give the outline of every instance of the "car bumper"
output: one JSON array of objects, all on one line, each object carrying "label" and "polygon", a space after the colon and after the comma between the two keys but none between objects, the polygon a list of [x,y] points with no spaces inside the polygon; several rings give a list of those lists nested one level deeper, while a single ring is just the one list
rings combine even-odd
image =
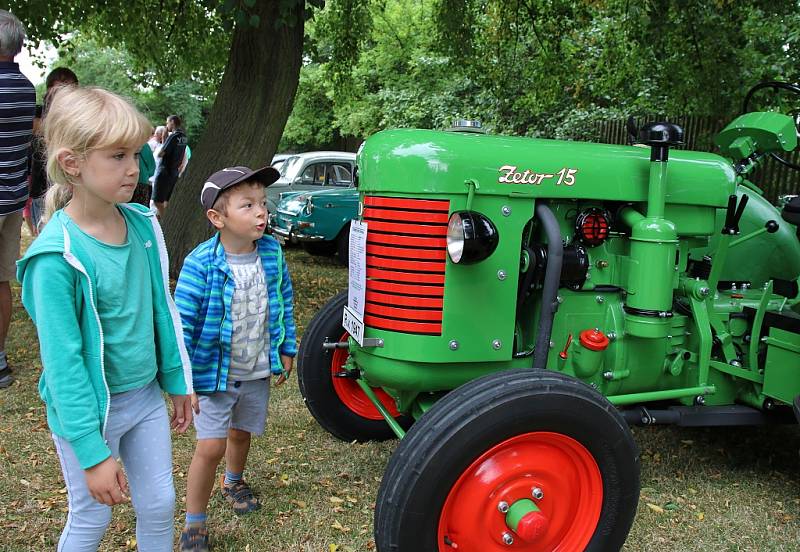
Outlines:
[{"label": "car bumper", "polygon": [[292,227],[286,228],[276,226],[271,228],[273,235],[281,241],[293,243],[304,242],[314,242],[325,241],[322,236],[306,234],[301,231],[295,231]]}]

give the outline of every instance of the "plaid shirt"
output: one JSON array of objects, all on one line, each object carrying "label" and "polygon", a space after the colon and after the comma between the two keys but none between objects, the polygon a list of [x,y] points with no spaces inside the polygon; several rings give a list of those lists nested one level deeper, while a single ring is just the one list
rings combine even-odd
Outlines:
[{"label": "plaid shirt", "polygon": [[[185,342],[192,365],[194,389],[197,393],[212,393],[226,390],[230,360],[233,324],[230,315],[235,283],[218,234],[194,249],[185,259],[175,291],[175,301],[181,316]],[[293,356],[297,354],[296,331],[293,313],[293,294],[291,281],[281,247],[273,237],[265,236],[257,241],[257,249],[264,269],[269,303],[268,333],[270,342],[270,369],[273,374],[281,374],[282,370],[279,354]]]}]

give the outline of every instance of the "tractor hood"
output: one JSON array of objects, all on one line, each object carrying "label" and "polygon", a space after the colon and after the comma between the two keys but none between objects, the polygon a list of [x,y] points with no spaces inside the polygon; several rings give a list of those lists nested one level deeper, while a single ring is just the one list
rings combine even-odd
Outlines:
[{"label": "tractor hood", "polygon": [[[449,196],[467,194],[467,180],[477,183],[476,195],[484,195],[638,202],[647,200],[651,148],[641,147],[436,131],[403,129],[378,132],[366,141],[359,156],[360,191],[370,194],[425,194]],[[735,188],[735,172],[729,161],[717,155],[692,151],[670,150],[668,165],[667,203],[724,207]]]}]

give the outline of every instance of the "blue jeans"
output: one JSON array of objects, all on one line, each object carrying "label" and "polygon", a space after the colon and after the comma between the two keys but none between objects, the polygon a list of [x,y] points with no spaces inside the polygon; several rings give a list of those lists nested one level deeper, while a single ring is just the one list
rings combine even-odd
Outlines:
[{"label": "blue jeans", "polygon": [[[175,493],[173,484],[170,430],[165,403],[157,383],[153,382],[142,388],[112,395],[106,432],[106,438],[113,457],[122,460],[136,517],[136,534],[138,550],[144,552],[171,552],[173,548]],[[84,470],[82,470],[70,444],[61,437],[54,436],[56,448],[60,460],[68,494],[69,513],[57,547],[58,552],[95,552],[111,520],[111,508],[94,500],[89,493]]]}]

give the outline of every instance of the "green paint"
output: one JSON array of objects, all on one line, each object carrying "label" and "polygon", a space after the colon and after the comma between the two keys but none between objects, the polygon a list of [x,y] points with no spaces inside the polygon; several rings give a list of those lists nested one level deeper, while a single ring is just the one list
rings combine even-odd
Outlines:
[{"label": "green paint", "polygon": [[521,499],[514,502],[509,508],[506,514],[505,519],[506,524],[510,529],[516,533],[519,523],[524,516],[532,512],[539,512],[540,510],[538,506],[530,499]]},{"label": "green paint", "polygon": [[[800,246],[792,228],[781,220],[780,212],[738,178],[730,161],[715,155],[673,150],[667,163],[650,162],[647,148],[628,147],[417,130],[397,130],[378,133],[366,142],[358,160],[361,178],[360,195],[448,201],[450,213],[468,208],[488,216],[499,232],[499,245],[490,257],[471,266],[445,262],[441,335],[426,335],[378,330],[367,326],[364,337],[383,339],[384,347],[351,347],[351,359],[369,385],[382,387],[397,400],[400,410],[419,418],[446,392],[483,375],[515,368],[530,368],[542,304],[539,290],[532,291],[517,308],[519,285],[527,273],[543,270],[527,250],[546,250],[546,239],[534,214],[537,201],[545,201],[556,217],[568,252],[575,252],[577,215],[589,209],[605,209],[615,219],[611,236],[599,246],[584,245],[585,280],[574,289],[565,284],[558,291],[560,301],[553,322],[547,368],[571,375],[598,389],[613,404],[623,406],[659,401],[690,404],[703,395],[707,404],[763,404],[765,397],[783,400],[800,385],[800,371],[777,368],[780,363],[795,362],[797,341],[769,333],[769,342],[760,341],[764,316],[793,304],[772,292],[770,278],[800,279]],[[743,238],[721,234],[728,195],[753,194],[740,223]],[[580,332],[596,328],[610,338],[607,348],[596,352],[580,343]],[[742,127],[734,132],[751,137],[730,148],[763,147],[765,135]],[[717,290],[719,281],[750,280],[754,287]],[[761,231],[767,219],[779,221],[780,230],[772,234]],[[662,317],[626,312],[625,307],[672,314]],[[698,267],[704,255],[711,256],[710,271]],[[767,116],[764,133],[771,133],[777,120]],[[777,396],[781,385],[790,390]],[[749,118],[750,126],[762,119]]]},{"label": "green paint", "polygon": [[398,438],[402,438],[405,436],[405,432],[402,428],[391,415],[376,396],[369,384],[368,384],[361,378],[357,378],[356,381],[369,399],[382,415]]}]

